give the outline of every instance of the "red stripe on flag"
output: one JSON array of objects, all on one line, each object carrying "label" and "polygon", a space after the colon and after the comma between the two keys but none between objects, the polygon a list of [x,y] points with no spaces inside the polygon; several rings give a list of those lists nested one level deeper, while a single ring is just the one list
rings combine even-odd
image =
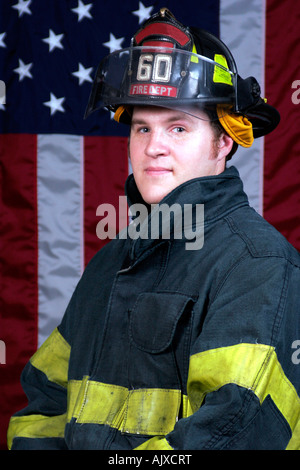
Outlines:
[{"label": "red stripe on flag", "polygon": [[0,377],[1,389],[0,412],[1,419],[0,430],[0,438],[1,446],[6,446],[6,432],[10,416],[21,408],[26,405],[26,398],[21,388],[20,381],[20,375],[23,368],[36,349],[37,345],[37,305],[38,301],[37,282],[37,226],[36,153],[37,143],[35,135],[9,135],[1,135],[1,187],[2,195],[0,203],[1,207],[1,248],[0,252],[1,264],[0,278],[1,282],[1,298],[0,339],[5,343],[6,353],[5,364],[0,364]]},{"label": "red stripe on flag", "polygon": [[265,139],[264,178],[264,217],[282,233],[296,248],[300,251],[300,141],[299,137],[300,121],[300,113],[299,92],[293,88],[294,81],[300,80],[300,44],[299,40],[300,4],[292,0],[267,0],[266,7],[266,56],[265,89],[268,102],[276,107],[281,115],[281,121],[278,128]]},{"label": "red stripe on flag", "polygon": [[[97,207],[101,204],[110,204],[115,208],[118,215],[119,203],[119,196],[124,196],[124,187],[128,172],[127,143],[127,138],[121,137],[100,137],[88,136],[84,138],[84,210],[84,258],[86,264],[97,251],[109,241],[108,239],[100,240],[96,234],[96,227],[100,219],[96,214]],[[117,229],[119,228],[117,219]]]}]

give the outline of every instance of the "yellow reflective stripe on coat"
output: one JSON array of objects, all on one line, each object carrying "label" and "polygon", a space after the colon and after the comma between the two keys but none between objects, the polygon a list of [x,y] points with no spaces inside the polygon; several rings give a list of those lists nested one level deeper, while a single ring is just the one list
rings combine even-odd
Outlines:
[{"label": "yellow reflective stripe on coat", "polygon": [[48,380],[60,385],[66,388],[68,380],[68,365],[70,354],[70,346],[56,328],[33,356],[30,360],[31,364],[47,375]]},{"label": "yellow reflective stripe on coat", "polygon": [[29,438],[47,438],[56,437],[62,438],[64,437],[64,433],[66,421],[66,414],[51,417],[42,415],[17,416],[11,418],[7,436],[7,441],[8,449],[11,449],[13,439],[16,437]]},{"label": "yellow reflective stripe on coat", "polygon": [[149,439],[139,446],[134,449],[135,450],[174,450],[169,444],[166,439],[161,437],[156,436],[154,437]]},{"label": "yellow reflective stripe on coat", "polygon": [[209,350],[201,353],[196,354],[191,357],[188,382],[188,396],[191,408],[195,412],[201,405],[206,394],[216,390],[227,384],[232,383],[252,390],[262,403],[269,394],[276,405],[289,424],[293,434],[287,449],[299,448],[300,399],[293,385],[285,375],[279,362],[274,348],[267,345],[242,343],[237,345]]},{"label": "yellow reflective stripe on coat", "polygon": [[[70,353],[70,346],[65,340],[56,328],[33,356],[31,357],[30,362],[34,367],[46,374],[48,380],[67,388],[68,376],[68,365]],[[11,448],[13,437],[35,438],[54,437],[64,437],[64,433],[66,421],[66,414],[51,417],[49,416],[36,414],[27,416],[14,416],[10,419],[7,436],[8,448]]]},{"label": "yellow reflective stripe on coat", "polygon": [[71,421],[72,417],[76,418],[77,423],[95,423],[108,425],[121,431],[136,434],[138,433],[148,435],[164,435],[172,431],[178,417],[181,400],[181,394],[180,390],[167,389],[156,389],[158,388],[129,390],[125,387],[91,381],[86,378],[82,381],[70,381],[69,385],[68,410],[67,421]]}]

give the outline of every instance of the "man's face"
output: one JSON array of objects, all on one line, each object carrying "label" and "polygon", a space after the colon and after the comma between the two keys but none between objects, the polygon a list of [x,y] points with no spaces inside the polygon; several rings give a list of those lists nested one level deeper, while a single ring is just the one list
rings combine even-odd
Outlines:
[{"label": "man's face", "polygon": [[150,107],[135,107],[133,112],[129,147],[132,169],[137,186],[145,202],[152,204],[158,203],[170,192],[181,184],[191,179],[202,176],[215,175],[221,173],[224,169],[226,156],[230,151],[232,144],[230,137],[225,136],[217,142],[214,131],[204,112],[198,111],[199,118],[187,114],[176,110],[148,106]]}]

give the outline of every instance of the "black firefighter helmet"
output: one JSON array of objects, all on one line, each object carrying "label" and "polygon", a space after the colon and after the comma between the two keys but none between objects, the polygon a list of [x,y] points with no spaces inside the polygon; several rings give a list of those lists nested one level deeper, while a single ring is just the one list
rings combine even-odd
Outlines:
[{"label": "black firefighter helmet", "polygon": [[249,147],[255,138],[268,134],[278,125],[280,118],[278,111],[267,103],[261,96],[260,86],[254,76],[243,79],[238,74],[235,61],[230,51],[222,41],[207,31],[192,27],[187,27],[178,22],[169,10],[164,8],[149,18],[132,38],[130,47],[113,52],[104,58],[98,66],[85,116],[97,109],[105,108],[115,113],[115,119],[120,122],[130,123],[132,106],[159,106],[178,109],[191,114],[197,109],[211,110],[208,114],[211,120],[214,115],[236,143]]}]

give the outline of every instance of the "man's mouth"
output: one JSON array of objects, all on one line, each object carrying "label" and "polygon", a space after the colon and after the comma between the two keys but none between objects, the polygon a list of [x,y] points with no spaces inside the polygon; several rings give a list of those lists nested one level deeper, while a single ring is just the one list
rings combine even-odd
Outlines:
[{"label": "man's mouth", "polygon": [[168,168],[159,166],[150,166],[152,167],[147,167],[145,171],[146,171],[147,174],[151,176],[158,176],[170,173],[172,172],[172,170]]}]

